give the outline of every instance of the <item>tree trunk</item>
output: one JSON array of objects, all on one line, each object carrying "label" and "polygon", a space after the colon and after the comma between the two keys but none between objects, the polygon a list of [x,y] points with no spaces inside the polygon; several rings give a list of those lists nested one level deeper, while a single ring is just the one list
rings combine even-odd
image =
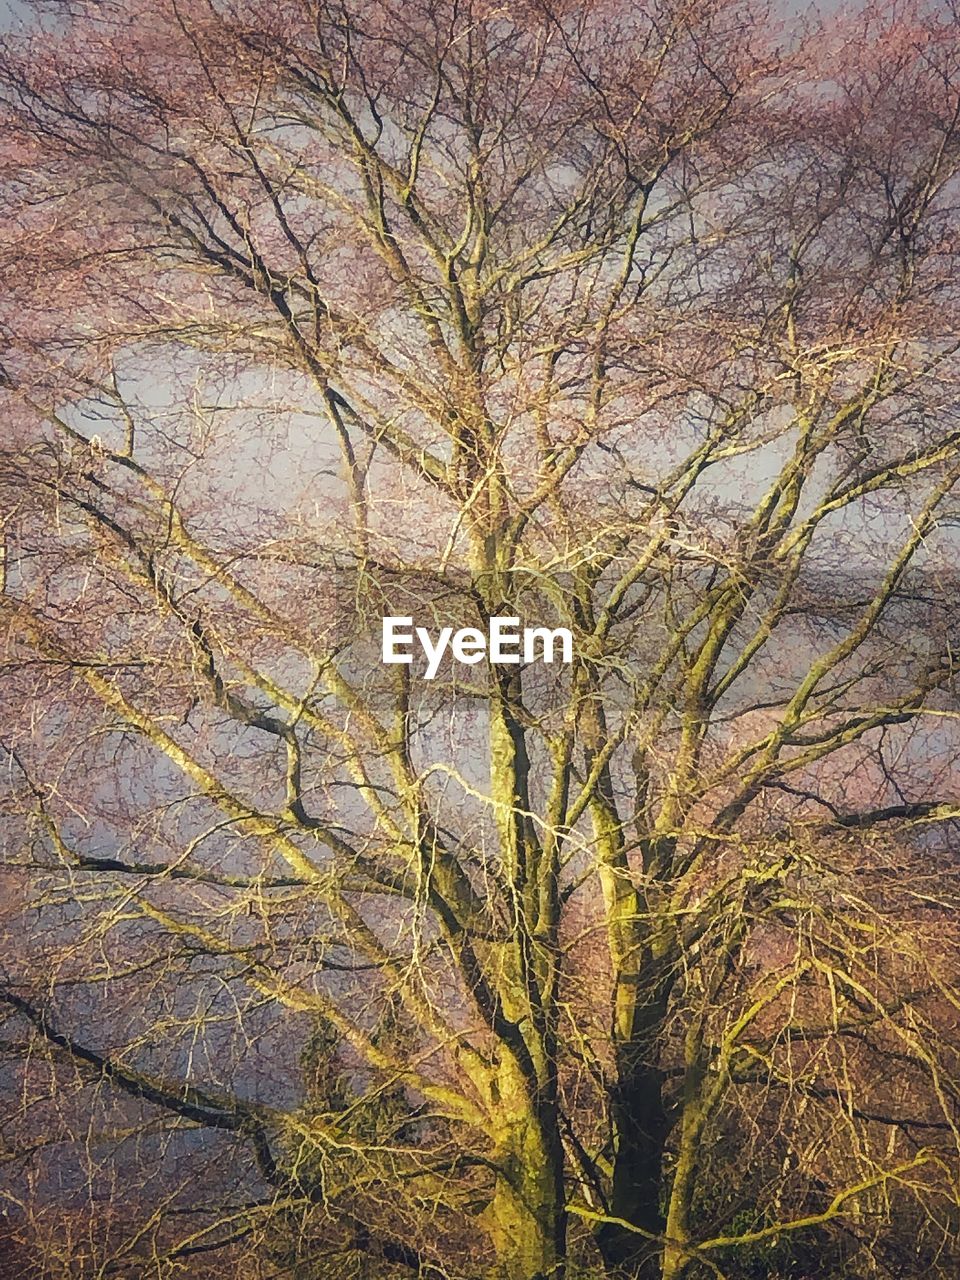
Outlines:
[{"label": "tree trunk", "polygon": [[637,1230],[613,1222],[602,1224],[597,1233],[597,1243],[607,1269],[613,1274],[634,1277],[638,1280],[661,1280],[661,1247],[658,1241],[666,1229],[661,1207],[662,1168],[664,1147],[669,1128],[663,1105],[661,1073],[648,1065],[627,1060],[622,1063],[612,1103],[612,1114],[617,1140],[610,1203],[610,1216],[632,1224]]},{"label": "tree trunk", "polygon": [[562,1151],[555,1099],[529,1100],[526,1085],[515,1067],[501,1072],[501,1122],[497,1130],[495,1156],[498,1172],[494,1197],[488,1210],[489,1228],[497,1259],[494,1274],[497,1280],[562,1280],[564,1274],[566,1225]]}]

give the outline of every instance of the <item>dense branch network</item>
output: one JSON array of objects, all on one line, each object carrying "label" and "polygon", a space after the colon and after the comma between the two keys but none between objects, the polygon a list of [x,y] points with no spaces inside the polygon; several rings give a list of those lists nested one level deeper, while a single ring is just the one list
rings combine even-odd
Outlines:
[{"label": "dense branch network", "polygon": [[[56,29],[4,38],[0,71],[12,244],[4,256],[3,592],[7,854],[13,946],[0,989],[12,1036],[27,1036],[21,1098],[59,1081],[63,1135],[98,1147],[73,1114],[109,1117],[111,1089],[135,1109],[113,1167],[140,1167],[156,1115],[169,1117],[170,1211],[102,1228],[103,1256],[296,1269],[319,1248],[349,1269],[359,1253],[419,1275],[559,1280],[568,1261],[639,1280],[746,1274],[742,1267],[898,1267],[897,1215],[916,1226],[918,1268],[947,1276],[956,1250],[958,1114],[955,974],[956,665],[951,566],[960,460],[955,219],[960,105],[955,24],[934,12],[865,10],[780,49],[763,15],[743,4],[608,6],[179,3],[56,5]],[[448,668],[436,682],[379,663],[380,617],[483,627],[502,614],[572,630],[571,665]],[[207,1220],[184,1229],[195,1130],[220,1130],[251,1156],[240,1172],[208,1174]]]}]

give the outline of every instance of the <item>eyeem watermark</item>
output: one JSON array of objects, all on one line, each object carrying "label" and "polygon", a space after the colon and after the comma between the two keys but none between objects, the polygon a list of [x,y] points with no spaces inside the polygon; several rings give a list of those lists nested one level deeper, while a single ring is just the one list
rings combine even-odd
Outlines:
[{"label": "eyeem watermark", "polygon": [[410,664],[413,660],[413,646],[416,639],[426,659],[425,679],[431,680],[435,678],[444,654],[449,649],[455,661],[470,665],[478,663],[486,656],[492,665],[542,662],[553,663],[558,646],[561,664],[570,664],[573,658],[572,632],[565,628],[550,629],[545,627],[521,628],[519,617],[490,617],[488,635],[478,629],[467,627],[454,632],[452,627],[442,627],[435,642],[426,627],[413,627],[413,618],[409,616],[389,616],[382,619],[382,660],[384,664]]}]

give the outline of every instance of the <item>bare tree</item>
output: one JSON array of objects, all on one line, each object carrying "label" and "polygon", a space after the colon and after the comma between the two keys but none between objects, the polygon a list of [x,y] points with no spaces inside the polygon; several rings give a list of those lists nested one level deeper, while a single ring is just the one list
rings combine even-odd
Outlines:
[{"label": "bare tree", "polygon": [[[952,564],[960,459],[956,197],[960,142],[960,50],[953,4],[872,6],[786,32],[752,2],[564,3],[34,0],[35,21],[0,49],[7,242],[3,251],[3,560],[6,956],[2,976],[9,1220],[45,1275],[404,1275],[544,1280],[578,1272],[639,1277],[955,1274],[958,1224],[955,649]],[[383,666],[380,619],[487,630],[493,616],[572,631],[572,663]]]}]

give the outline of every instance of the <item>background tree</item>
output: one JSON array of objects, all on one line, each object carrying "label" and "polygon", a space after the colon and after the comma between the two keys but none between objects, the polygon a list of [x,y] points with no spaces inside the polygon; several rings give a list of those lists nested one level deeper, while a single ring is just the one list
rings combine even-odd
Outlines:
[{"label": "background tree", "polygon": [[[950,5],[893,4],[785,32],[753,3],[365,3],[35,2],[35,24],[2,44],[3,176],[9,233],[3,255],[5,807],[11,939],[0,990],[11,1099],[4,1137],[12,1215],[50,1274],[428,1275],[543,1280],[582,1268],[625,1277],[954,1274],[958,1139],[952,550],[960,453],[957,395],[958,15]],[[482,627],[496,614],[573,629],[572,665],[447,668],[439,680],[379,664],[379,617]]]}]

